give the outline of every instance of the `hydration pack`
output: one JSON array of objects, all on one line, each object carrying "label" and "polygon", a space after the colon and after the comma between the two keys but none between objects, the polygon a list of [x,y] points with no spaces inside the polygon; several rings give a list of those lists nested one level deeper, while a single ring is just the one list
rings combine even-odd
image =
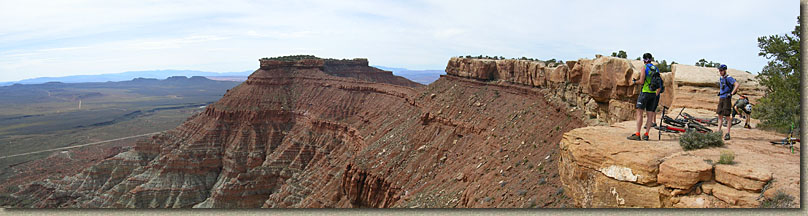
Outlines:
[{"label": "hydration pack", "polygon": [[660,75],[660,73],[657,67],[655,66],[650,66],[649,71],[649,76],[651,76],[651,80],[649,84],[649,88],[651,91],[655,91],[659,89],[658,93],[660,93],[660,94],[664,92],[664,82]]}]

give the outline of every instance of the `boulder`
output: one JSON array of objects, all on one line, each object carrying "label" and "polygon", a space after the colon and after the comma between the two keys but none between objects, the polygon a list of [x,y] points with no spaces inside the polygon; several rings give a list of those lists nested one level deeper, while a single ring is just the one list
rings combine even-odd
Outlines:
[{"label": "boulder", "polygon": [[606,175],[601,172],[584,167],[576,163],[569,161],[569,157],[562,157],[559,163],[559,174],[564,185],[565,191],[569,197],[573,198],[576,207],[591,208],[641,207],[646,208],[658,208],[662,207],[659,191],[662,186],[646,186],[615,179]]},{"label": "boulder", "polygon": [[772,179],[772,173],[759,168],[748,165],[737,164],[735,165],[730,165],[718,164],[715,169],[715,180],[723,184],[740,190],[747,190],[753,192],[760,192],[765,184]]},{"label": "boulder", "polygon": [[701,181],[708,181],[712,179],[712,166],[703,161],[701,158],[693,156],[677,156],[668,159],[661,163],[659,169],[658,182],[665,185],[666,187],[682,189],[690,189],[692,186]]},{"label": "boulder", "polygon": [[597,102],[593,99],[590,99],[585,105],[585,114],[591,118],[593,118],[597,117],[598,111],[598,106]]},{"label": "boulder", "polygon": [[606,122],[617,122],[622,121],[631,120],[635,119],[635,101],[624,101],[612,99],[608,103],[608,112],[609,116]]},{"label": "boulder", "polygon": [[559,83],[566,83],[568,80],[568,72],[569,70],[566,65],[562,65],[554,68],[546,68],[547,72],[547,80],[548,82]]},{"label": "boulder", "polygon": [[[672,69],[676,75],[675,80],[677,84],[677,93],[674,100],[674,106],[681,107],[704,109],[715,109],[717,105],[718,99],[716,96],[718,89],[719,72],[716,68],[700,67],[691,65],[673,64]],[[748,95],[753,104],[766,93],[756,80],[753,74],[731,68],[727,70],[728,74],[737,80],[740,84],[738,94]],[[735,99],[739,98],[736,95]]]},{"label": "boulder", "polygon": [[496,63],[494,60],[482,59],[455,58],[451,58],[445,70],[447,74],[452,75],[477,79],[484,80],[490,80],[494,78],[493,74],[496,70]]},{"label": "boulder", "polygon": [[759,204],[758,198],[760,194],[758,193],[754,193],[742,190],[738,190],[721,184],[711,184],[710,189],[713,196],[731,205],[748,208],[757,207]]},{"label": "boulder", "polygon": [[674,204],[673,207],[678,208],[706,208],[711,207],[712,202],[709,196],[705,195],[701,194],[703,195],[689,196],[684,196],[679,198],[677,203]]},{"label": "boulder", "polygon": [[587,65],[583,65],[582,72],[583,73],[581,84],[584,93],[588,93],[592,97],[599,102],[606,102],[610,99],[630,98],[635,95],[634,86],[630,86],[631,82],[631,78],[635,73],[636,69],[625,59],[610,57],[601,57],[591,61],[580,60],[579,64],[591,63],[591,70]]},{"label": "boulder", "polygon": [[565,162],[574,163],[579,166],[598,171],[604,175],[615,180],[647,185],[656,183],[659,169],[659,165],[664,157],[678,151],[680,147],[671,145],[648,147],[646,142],[638,142],[626,140],[626,131],[631,131],[632,122],[625,122],[618,125],[608,126],[597,126],[575,129],[564,134],[559,146],[563,156],[569,156]]},{"label": "boulder", "polygon": [[[680,76],[676,77],[676,81],[684,85],[702,86],[718,88],[719,72],[717,68],[709,67],[701,67],[692,65],[674,64],[671,71],[675,71]],[[758,86],[754,74],[739,70],[730,68],[726,72],[738,81],[739,81],[741,90],[750,90],[754,89]]]},{"label": "boulder", "polygon": [[674,96],[676,91],[677,91],[678,87],[675,83],[675,72],[670,72],[666,73],[661,73],[661,77],[664,81],[665,91],[661,94],[659,104],[659,109],[663,106],[671,107],[673,103],[675,98]]}]

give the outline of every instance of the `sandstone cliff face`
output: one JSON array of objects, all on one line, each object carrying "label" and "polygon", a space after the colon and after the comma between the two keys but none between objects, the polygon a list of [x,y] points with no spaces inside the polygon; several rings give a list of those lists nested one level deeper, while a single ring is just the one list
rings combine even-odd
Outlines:
[{"label": "sandstone cliff face", "polygon": [[[749,208],[757,207],[764,197],[772,197],[776,191],[781,190],[796,198],[793,205],[799,209],[799,154],[791,154],[788,149],[770,145],[764,140],[778,138],[777,134],[757,130],[741,129],[732,130],[733,140],[727,142],[726,147],[695,150],[686,152],[681,149],[676,136],[665,135],[658,141],[654,132],[651,141],[642,142],[626,140],[625,135],[631,132],[636,122],[624,122],[607,127],[602,126],[579,128],[566,133],[559,144],[561,154],[558,163],[561,179],[570,196],[575,199],[575,206],[589,208],[635,207],[718,208],[736,207]],[[729,165],[718,164],[720,151],[729,149],[735,153],[735,164]]]},{"label": "sandstone cliff face", "polygon": [[310,69],[318,69],[327,74],[340,77],[348,77],[370,82],[386,83],[396,85],[412,87],[418,87],[422,85],[402,77],[393,75],[391,71],[386,71],[373,67],[369,67],[367,59],[361,58],[350,60],[316,59],[305,59],[297,61],[285,61],[264,59],[260,59],[260,70],[269,70],[285,68]]},{"label": "sandstone cliff face", "polygon": [[446,75],[428,87],[417,89],[399,85],[364,81],[376,76],[355,75],[375,70],[362,68],[355,62],[331,62],[312,60],[292,62],[266,61],[242,84],[230,90],[219,100],[175,129],[138,143],[132,149],[105,160],[73,176],[27,184],[15,195],[21,202],[18,207],[102,207],[169,208],[206,207],[216,208],[295,207],[561,207],[570,204],[570,199],[557,189],[561,187],[556,166],[550,165],[558,158],[555,143],[561,140],[561,133],[584,125],[579,119],[568,114],[566,108],[552,103],[540,89],[519,85],[489,83]]},{"label": "sandstone cliff face", "polygon": [[[452,58],[447,65],[446,73],[455,76],[471,78],[479,80],[519,84],[543,89],[558,102],[566,105],[571,109],[582,109],[590,125],[600,122],[611,123],[633,119],[634,111],[634,104],[641,87],[637,85],[631,85],[632,79],[638,79],[644,68],[642,62],[610,57],[599,56],[595,59],[580,59],[576,61],[571,61],[551,67],[542,62],[522,60],[496,60],[482,59]],[[670,106],[676,91],[675,72],[661,74],[667,87],[660,100],[661,105]]]},{"label": "sandstone cliff face", "polygon": [[[677,74],[676,79],[678,89],[673,106],[678,107],[713,110],[717,108],[718,99],[717,94],[719,90],[719,83],[720,74],[716,68],[700,67],[689,65],[674,64],[672,70]],[[763,89],[759,84],[754,75],[746,72],[729,68],[726,72],[738,81],[740,85],[737,93],[749,96],[750,102],[755,103],[765,94]],[[734,96],[733,99],[738,99],[738,96]]]}]

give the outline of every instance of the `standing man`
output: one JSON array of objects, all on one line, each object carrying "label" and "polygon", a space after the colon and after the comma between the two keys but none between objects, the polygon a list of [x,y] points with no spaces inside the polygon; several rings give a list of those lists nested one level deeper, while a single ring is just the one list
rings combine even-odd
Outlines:
[{"label": "standing man", "polygon": [[727,132],[724,136],[724,140],[730,140],[730,132],[732,125],[732,120],[730,116],[732,107],[731,97],[737,92],[739,84],[736,80],[727,74],[727,66],[724,64],[722,64],[718,67],[720,76],[719,83],[719,87],[720,87],[718,95],[719,97],[719,101],[716,113],[718,114],[718,121],[719,133],[721,133],[721,129],[723,125],[723,121],[727,121]]},{"label": "standing man", "polygon": [[[635,108],[636,108],[636,116],[637,122],[636,126],[637,132],[626,138],[630,140],[648,140],[649,138],[648,134],[653,120],[654,120],[658,101],[657,97],[659,96],[658,90],[651,90],[650,86],[651,82],[651,73],[659,73],[659,69],[651,63],[654,59],[650,53],[645,53],[643,56],[643,60],[645,64],[644,72],[640,74],[640,80],[642,80],[642,90],[639,95]],[[642,128],[643,116],[643,110],[647,114],[647,118],[644,135],[640,136],[640,132]],[[632,80],[632,85],[638,84],[636,79]]]}]

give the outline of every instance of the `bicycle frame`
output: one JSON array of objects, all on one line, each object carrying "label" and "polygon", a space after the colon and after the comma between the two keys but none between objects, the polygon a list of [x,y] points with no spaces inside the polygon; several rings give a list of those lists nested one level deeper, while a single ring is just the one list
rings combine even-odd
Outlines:
[{"label": "bicycle frame", "polygon": [[[657,138],[661,140],[661,133],[664,132],[669,132],[673,133],[686,132],[688,128],[696,130],[698,132],[702,133],[713,132],[709,129],[700,124],[692,118],[688,118],[683,116],[681,112],[685,109],[681,108],[679,116],[683,117],[683,119],[673,119],[666,116],[666,111],[670,108],[663,106],[662,114],[660,118],[660,125],[655,128],[661,132]],[[669,124],[665,126],[664,124]],[[673,125],[674,127],[668,125]]]},{"label": "bicycle frame", "polygon": [[794,153],[794,144],[800,142],[800,139],[798,138],[793,137],[794,126],[792,123],[788,137],[784,138],[786,139],[775,141],[770,141],[772,144],[777,145],[784,145],[784,146],[788,145],[792,153]]}]

